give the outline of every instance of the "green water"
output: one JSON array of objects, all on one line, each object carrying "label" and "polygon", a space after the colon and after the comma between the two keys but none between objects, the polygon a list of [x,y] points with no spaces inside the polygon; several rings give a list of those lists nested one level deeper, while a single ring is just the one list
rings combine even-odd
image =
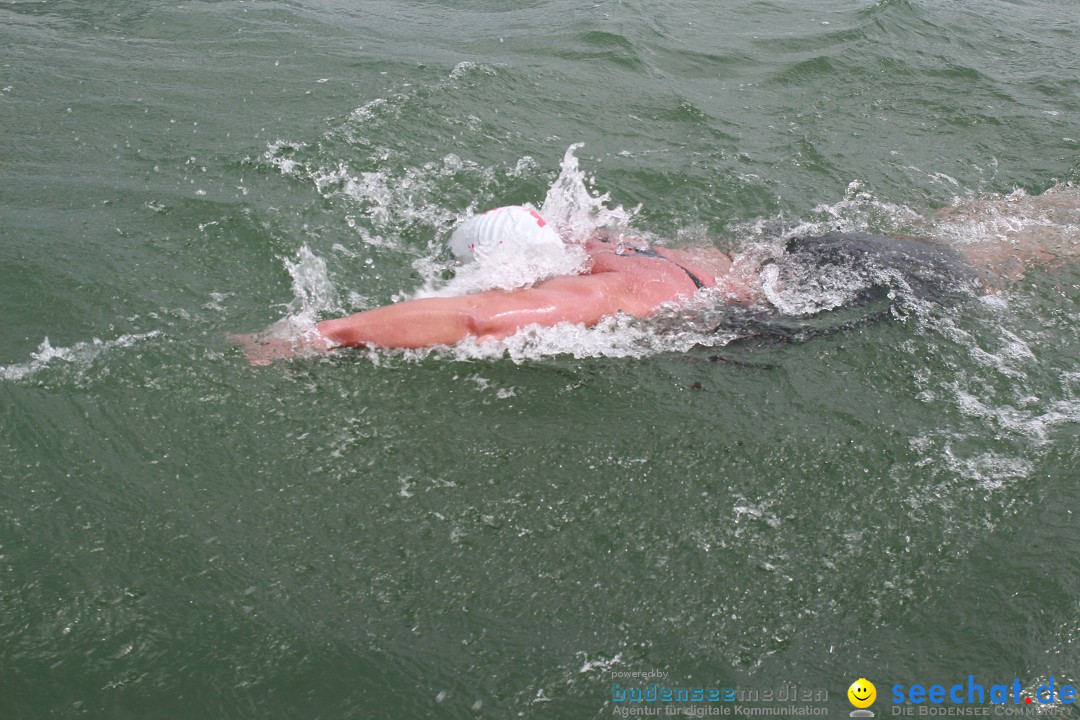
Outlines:
[{"label": "green water", "polygon": [[631,228],[677,246],[710,242],[736,251],[757,241],[762,221],[893,232],[935,226],[940,233],[984,241],[1005,227],[1042,222],[989,204],[973,222],[935,225],[933,210],[1020,188],[1032,197],[1080,180],[1080,9],[1070,0],[1015,2],[546,2],[0,2],[0,718],[611,718],[613,672],[664,671],[670,685],[827,689],[830,717],[847,717],[846,687],[861,675],[877,683],[881,718],[893,684],[1023,683],[1080,681],[1080,488],[1080,276],[1076,264],[1030,272],[999,295],[947,307],[916,307],[887,322],[802,343],[739,342],[683,351],[647,329],[625,348],[626,327],[506,354],[448,351],[419,357],[345,352],[252,369],[227,337],[307,310],[321,317],[385,304],[448,272],[444,238],[461,216],[499,204],[544,202],[572,143],[591,190],[632,215]]}]

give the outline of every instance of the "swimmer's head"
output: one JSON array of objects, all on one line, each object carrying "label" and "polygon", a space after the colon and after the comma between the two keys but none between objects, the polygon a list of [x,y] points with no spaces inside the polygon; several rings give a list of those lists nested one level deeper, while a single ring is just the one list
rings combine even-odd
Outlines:
[{"label": "swimmer's head", "polygon": [[556,231],[534,210],[520,206],[504,206],[472,217],[465,221],[454,230],[449,241],[450,249],[461,262],[469,262],[475,259],[477,252],[491,251],[507,247],[542,246],[560,247],[564,244]]}]

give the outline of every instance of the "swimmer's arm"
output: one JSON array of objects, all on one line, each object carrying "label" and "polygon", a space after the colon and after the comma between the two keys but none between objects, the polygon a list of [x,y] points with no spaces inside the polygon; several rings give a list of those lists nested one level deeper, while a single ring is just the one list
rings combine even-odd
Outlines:
[{"label": "swimmer's arm", "polygon": [[513,291],[496,290],[461,297],[416,299],[318,323],[317,330],[326,347],[349,346],[353,347],[422,348],[438,345],[452,345],[468,337],[484,340],[505,338],[529,325],[551,326],[564,322],[594,325],[603,318],[621,311],[637,316],[646,316],[664,300],[653,302],[634,290],[627,278],[618,273],[597,274],[554,278],[532,288]]}]

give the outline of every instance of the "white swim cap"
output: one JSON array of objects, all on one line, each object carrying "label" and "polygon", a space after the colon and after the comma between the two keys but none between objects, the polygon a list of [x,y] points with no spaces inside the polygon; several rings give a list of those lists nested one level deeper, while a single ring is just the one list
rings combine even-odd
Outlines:
[{"label": "white swim cap", "polygon": [[493,250],[499,247],[528,246],[539,245],[562,246],[563,242],[558,234],[536,211],[520,206],[507,206],[493,209],[465,221],[454,230],[449,241],[450,248],[456,257],[463,262],[469,262],[475,259],[475,253],[478,249]]}]

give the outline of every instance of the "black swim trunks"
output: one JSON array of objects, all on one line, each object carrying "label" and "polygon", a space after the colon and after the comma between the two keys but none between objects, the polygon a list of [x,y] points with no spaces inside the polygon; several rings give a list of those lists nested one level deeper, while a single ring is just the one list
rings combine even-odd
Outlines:
[{"label": "black swim trunks", "polygon": [[857,232],[837,232],[821,235],[796,237],[786,242],[783,252],[764,263],[761,272],[768,302],[749,306],[727,306],[723,319],[714,330],[744,339],[755,338],[797,342],[872,324],[903,312],[917,301],[945,304],[972,296],[978,285],[979,275],[953,247],[931,241],[902,237],[889,237]]},{"label": "black swim trunks", "polygon": [[905,293],[922,300],[945,301],[971,294],[979,275],[953,247],[944,244],[915,238],[883,236],[857,232],[843,233],[837,232],[818,236],[796,237],[787,242],[781,263],[812,268],[822,271],[832,268],[841,268],[853,272],[864,286],[857,291],[855,302],[871,300],[891,291]]}]

